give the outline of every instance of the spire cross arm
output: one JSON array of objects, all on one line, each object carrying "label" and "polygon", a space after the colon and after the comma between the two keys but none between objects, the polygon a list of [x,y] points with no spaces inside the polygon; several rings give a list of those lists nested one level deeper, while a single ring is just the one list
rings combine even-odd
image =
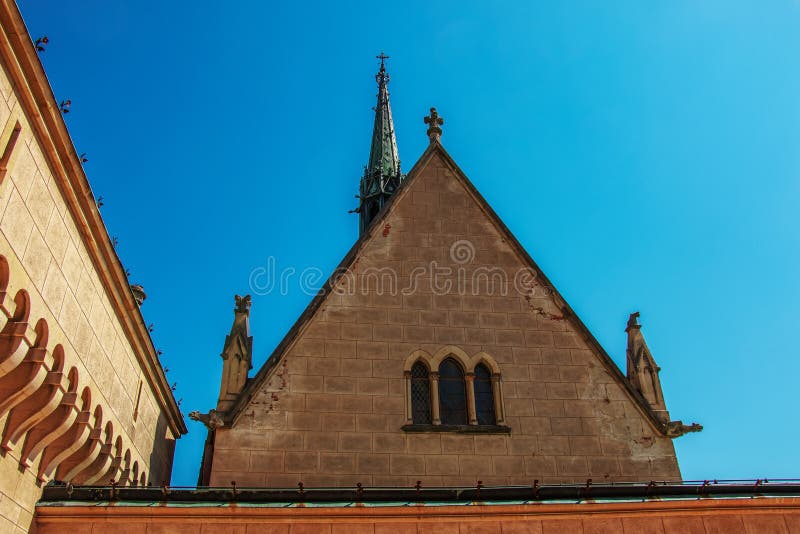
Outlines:
[{"label": "spire cross arm", "polygon": [[441,136],[442,132],[441,126],[444,122],[443,118],[439,117],[438,113],[435,107],[431,107],[429,116],[424,117],[424,123],[429,125],[427,132],[426,131],[431,143],[438,142]]},{"label": "spire cross arm", "polygon": [[389,76],[386,72],[385,64],[385,60],[391,58],[382,51],[380,55],[376,56],[377,59],[380,59],[381,63],[380,64],[380,68],[378,74],[376,74],[376,80],[379,84],[389,82]]}]

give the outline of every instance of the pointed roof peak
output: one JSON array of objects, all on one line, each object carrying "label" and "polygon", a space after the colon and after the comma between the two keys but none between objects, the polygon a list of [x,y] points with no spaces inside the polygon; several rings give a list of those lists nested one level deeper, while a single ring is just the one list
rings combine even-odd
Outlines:
[{"label": "pointed roof peak", "polygon": [[357,211],[360,213],[360,231],[363,233],[370,223],[381,210],[390,197],[399,186],[402,179],[398,149],[389,99],[388,84],[390,77],[386,70],[386,61],[390,57],[383,52],[375,58],[380,59],[380,66],[375,78],[378,85],[377,104],[373,109],[375,113],[369,160],[360,184],[360,205]]}]

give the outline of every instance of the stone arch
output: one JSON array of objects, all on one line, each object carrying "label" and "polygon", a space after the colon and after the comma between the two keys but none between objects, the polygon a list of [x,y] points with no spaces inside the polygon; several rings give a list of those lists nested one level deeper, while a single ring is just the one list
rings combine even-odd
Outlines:
[{"label": "stone arch", "polygon": [[[404,407],[406,424],[413,424],[412,382],[412,369],[417,362],[422,363],[430,373],[435,370],[431,366],[431,355],[423,350],[419,349],[412,352],[406,359],[403,366],[405,385],[404,390],[405,400]],[[433,406],[433,401],[430,402]]]},{"label": "stone arch", "polygon": [[499,425],[505,424],[505,417],[503,391],[500,368],[495,359],[486,352],[479,352],[474,355],[471,362],[473,373],[475,368],[479,365],[484,365],[491,372],[491,382],[493,407],[495,423]]},{"label": "stone arch", "polygon": [[437,370],[443,361],[449,357],[451,357],[455,360],[460,363],[465,373],[470,372],[470,367],[471,359],[463,349],[453,345],[449,345],[441,348],[432,356],[431,363],[431,368]]},{"label": "stone arch", "polygon": [[470,360],[470,369],[473,370],[476,366],[480,364],[484,364],[488,368],[492,374],[497,375],[501,374],[499,366],[494,358],[485,352],[477,352]]},{"label": "stone arch", "polygon": [[428,367],[429,371],[432,370],[431,364],[432,358],[430,354],[423,350],[419,349],[413,352],[406,358],[403,369],[405,373],[410,373],[413,366],[417,361],[421,361]]},{"label": "stone arch", "polygon": [[414,412],[412,398],[412,368],[418,362],[423,362],[428,368],[430,375],[430,388],[432,419],[433,424],[437,425],[442,423],[439,386],[441,378],[439,370],[443,362],[449,359],[453,360],[461,369],[464,374],[467,409],[468,413],[468,423],[472,425],[478,425],[475,398],[475,370],[478,365],[483,365],[491,373],[493,405],[496,424],[504,424],[504,408],[502,391],[500,366],[492,356],[485,352],[479,352],[470,357],[460,346],[448,345],[442,347],[432,355],[422,350],[416,350],[407,357],[404,363],[404,375],[406,383],[405,392],[406,400],[405,405],[406,425],[414,424]]}]

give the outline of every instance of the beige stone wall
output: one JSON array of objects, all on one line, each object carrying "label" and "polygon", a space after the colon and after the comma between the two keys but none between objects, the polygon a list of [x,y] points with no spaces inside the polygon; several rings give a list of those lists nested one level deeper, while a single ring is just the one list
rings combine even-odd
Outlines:
[{"label": "beige stone wall", "polygon": [[[431,270],[431,262],[453,269],[455,281],[463,268],[465,284],[438,295],[424,275],[417,276],[418,288],[408,294],[375,291],[374,278],[371,292],[329,295],[232,428],[216,430],[211,485],[217,485],[294,486],[301,480],[308,486],[351,486],[359,483],[376,486],[445,485],[505,484],[530,484],[535,479],[548,483],[594,480],[623,481],[681,478],[671,440],[659,434],[568,317],[564,320],[553,296],[539,286],[529,295],[515,291],[512,280],[526,266],[445,161],[436,154],[400,194],[384,222],[359,254],[353,269],[357,280],[371,268],[390,268],[399,274],[399,288],[408,288],[415,269]],[[479,435],[448,433],[410,433],[400,430],[406,422],[405,360],[418,349],[433,354],[453,345],[471,356],[483,351],[499,363],[508,435]],[[511,285],[505,295],[473,274],[481,267],[500,267]],[[464,239],[474,247],[474,259],[465,263],[456,262],[450,247]]]},{"label": "beige stone wall", "polygon": [[[124,333],[91,260],[78,226],[69,211],[22,106],[17,92],[10,82],[6,64],[0,74],[0,152],[6,147],[14,125],[19,124],[20,134],[11,153],[6,172],[0,180],[0,253],[8,263],[9,279],[4,307],[13,314],[15,296],[21,289],[29,295],[30,320],[24,343],[35,343],[34,325],[42,319],[48,327],[47,358],[51,358],[55,346],[63,347],[65,373],[73,367],[77,372],[80,393],[86,386],[91,390],[92,404],[102,406],[104,428],[110,420],[114,438],[120,438],[126,459],[120,469],[120,475],[128,464],[131,477],[136,462],[139,476],[158,484],[168,474],[172,452],[169,440],[175,439],[167,424],[154,392],[143,374],[133,348]],[[26,531],[40,491],[35,479],[37,463],[20,473],[19,450],[25,440],[21,440],[0,459],[0,532],[12,532],[14,524]],[[0,314],[1,326],[8,324],[9,316]],[[0,412],[0,424],[9,416]],[[151,473],[151,465],[157,466],[157,472]]]}]

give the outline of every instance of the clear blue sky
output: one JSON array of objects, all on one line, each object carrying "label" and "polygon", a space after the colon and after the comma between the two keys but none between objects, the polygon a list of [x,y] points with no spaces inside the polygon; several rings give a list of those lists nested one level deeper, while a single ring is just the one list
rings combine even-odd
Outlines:
[{"label": "clear blue sky", "polygon": [[[797,204],[800,182],[800,1],[790,0],[518,2],[424,1],[355,3],[99,1],[20,0],[32,36],[48,35],[51,43],[41,56],[57,98],[72,99],[72,111],[66,119],[78,151],[88,153],[87,172],[123,261],[149,294],[143,310],[186,412],[212,408],[218,394],[222,345],[232,320],[233,294],[248,292],[248,274],[274,256],[279,268],[316,266],[329,273],[358,236],[354,194],[369,148],[377,52],[390,53],[391,95],[403,167],[407,171],[428,144],[422,118],[433,104],[446,119],[442,142],[621,367],[624,363],[626,315],[640,309],[646,338],[659,364],[667,402],[673,418],[701,422],[706,430],[675,441],[684,478],[800,477],[798,407],[800,291]],[[256,367],[267,357],[310,299],[294,284],[289,295],[254,296],[252,314]],[[189,420],[190,433],[177,444],[173,483],[195,484],[206,429]]]}]

